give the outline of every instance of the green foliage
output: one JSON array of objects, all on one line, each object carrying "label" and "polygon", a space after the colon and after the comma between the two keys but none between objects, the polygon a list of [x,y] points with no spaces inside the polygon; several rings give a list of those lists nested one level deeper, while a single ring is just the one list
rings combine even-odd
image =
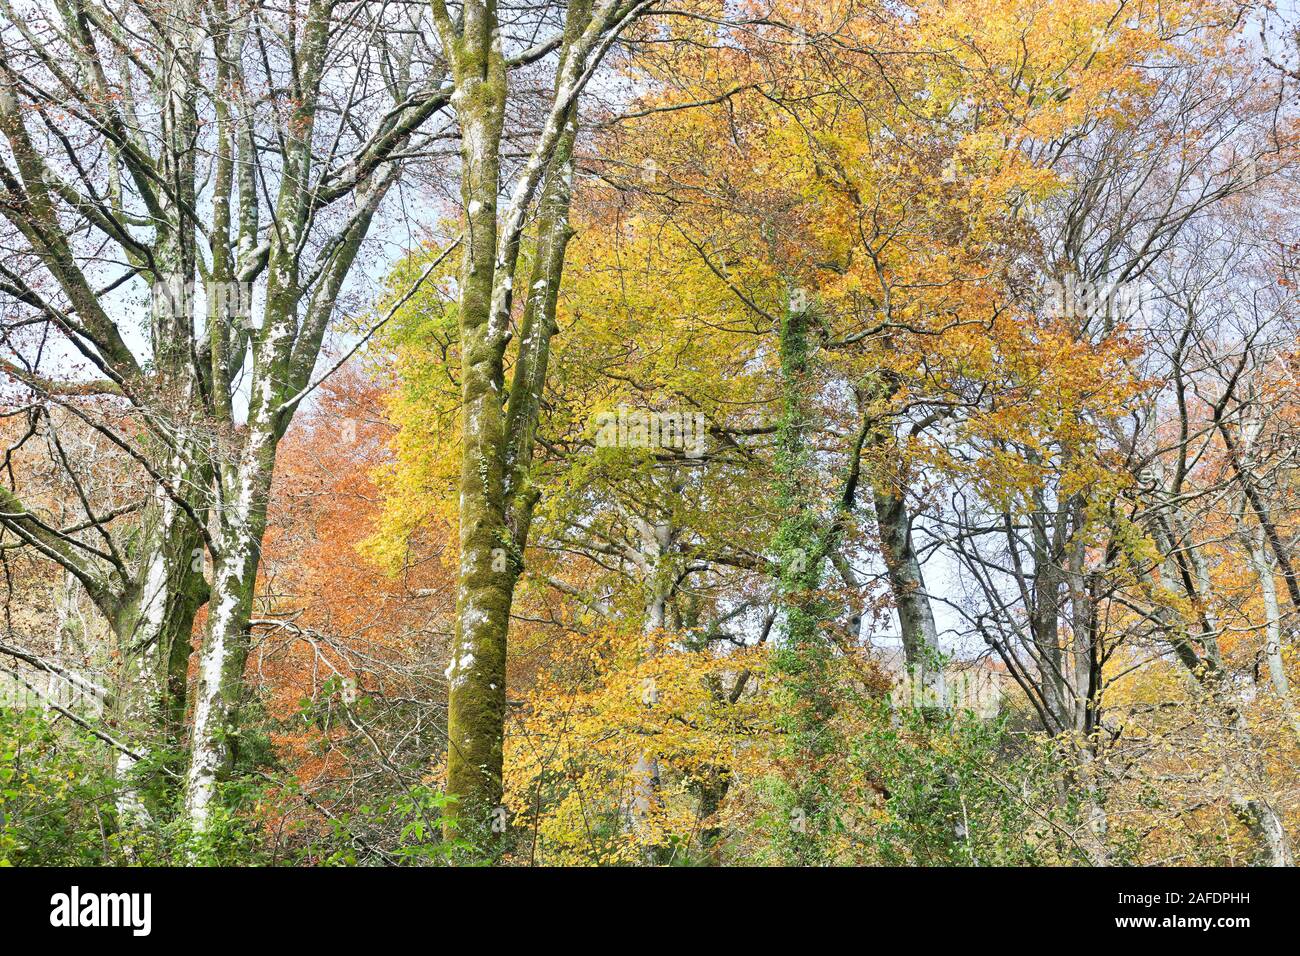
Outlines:
[{"label": "green foliage", "polygon": [[122,835],[118,832],[114,804],[115,787],[102,743],[75,727],[57,725],[46,713],[36,709],[0,708],[0,865],[59,866],[113,865],[124,862],[126,855]]},{"label": "green foliage", "polygon": [[1005,717],[987,722],[966,711],[946,714],[910,709],[892,710],[886,701],[866,701],[865,730],[851,742],[851,762],[870,786],[880,814],[868,831],[868,842],[881,863],[897,865],[1044,865],[1082,862],[1083,854],[1063,833],[1067,810],[1058,805],[1056,788],[1062,763],[1051,742],[1010,734]]},{"label": "green foliage", "polygon": [[810,426],[809,398],[810,372],[807,310],[791,308],[781,328],[780,349],[784,402],[777,437],[776,469],[779,479],[777,506],[782,518],[773,546],[780,564],[780,589],[784,612],[781,643],[772,656],[772,669],[781,682],[777,702],[793,772],[786,784],[775,786],[776,803],[785,821],[778,820],[773,832],[778,855],[788,862],[807,865],[821,861],[825,852],[825,835],[834,825],[835,814],[825,761],[837,746],[833,720],[834,703],[830,676],[832,649],[824,631],[832,610],[818,593],[824,548],[818,503],[807,491],[814,460],[803,436]]},{"label": "green foliage", "polygon": [[[185,830],[178,808],[180,777],[184,769],[176,755],[152,750],[132,768],[129,786],[151,815],[148,820],[132,821],[119,812],[117,801],[128,783],[114,775],[115,755],[102,740],[39,709],[0,708],[0,865],[49,866],[210,864],[215,865],[257,865],[293,861],[282,858],[257,820],[272,798],[268,781],[240,775],[225,785],[209,831],[200,840]],[[241,764],[254,760],[267,744],[263,739],[241,751]]]}]

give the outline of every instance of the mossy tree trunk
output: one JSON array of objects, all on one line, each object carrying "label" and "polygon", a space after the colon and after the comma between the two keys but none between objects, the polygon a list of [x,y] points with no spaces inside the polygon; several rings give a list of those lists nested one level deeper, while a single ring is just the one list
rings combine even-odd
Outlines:
[{"label": "mossy tree trunk", "polygon": [[452,99],[462,130],[462,192],[467,232],[461,269],[459,314],[462,361],[462,452],[459,507],[459,566],[454,649],[449,669],[448,792],[458,798],[455,813],[463,833],[476,841],[491,831],[494,809],[501,804],[502,740],[506,702],[506,636],[514,586],[518,575],[518,557],[510,551],[505,516],[504,464],[505,418],[502,407],[505,335],[509,314],[493,314],[493,293],[496,282],[497,218],[501,135],[505,104],[505,67],[499,48],[488,39],[491,23],[471,19],[467,13],[463,53],[457,60],[457,89]]},{"label": "mossy tree trunk", "polygon": [[[535,439],[566,247],[571,235],[568,216],[577,100],[592,66],[645,3],[581,0],[568,4],[553,94],[539,136],[503,207],[499,204],[503,123],[509,99],[509,60],[503,55],[495,3],[466,2],[459,17],[451,16],[442,0],[432,0],[434,18],[453,73],[452,101],[461,129],[461,193],[466,219],[459,289],[463,445],[459,485],[459,564],[455,636],[449,669],[447,791],[456,801],[454,817],[448,819],[447,834],[490,849],[500,845],[508,624],[537,493],[530,481]],[[513,379],[507,393],[505,375],[507,348],[513,336],[513,288],[526,218],[539,191],[536,253],[519,327]]]}]

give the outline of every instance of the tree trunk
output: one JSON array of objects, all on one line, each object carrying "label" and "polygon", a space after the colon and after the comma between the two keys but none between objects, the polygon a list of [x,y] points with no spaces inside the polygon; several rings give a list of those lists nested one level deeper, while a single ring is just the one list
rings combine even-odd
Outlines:
[{"label": "tree trunk", "polygon": [[[517,204],[528,202],[529,191],[518,192],[507,210],[508,228],[499,235],[500,150],[507,92],[505,63],[486,16],[483,22],[467,22],[453,64],[456,88],[451,100],[461,126],[462,202],[466,211],[466,230],[460,276],[459,324],[462,367],[462,454],[458,508],[460,545],[456,621],[452,658],[449,666],[447,791],[457,802],[444,831],[490,849],[500,845],[499,811],[502,799],[502,754],[506,707],[506,672],[509,617],[537,494],[529,481],[539,414],[566,248],[571,234],[568,218],[576,108],[572,102],[557,118],[549,155],[534,153],[529,166],[549,166],[539,204],[538,247],[520,326],[519,349],[507,404],[504,375],[518,239],[509,223],[522,222]],[[556,85],[559,97],[573,44],[590,20],[590,2],[570,4]]]},{"label": "tree trunk", "polygon": [[462,131],[462,200],[467,213],[467,238],[462,262],[459,323],[462,354],[462,465],[459,486],[459,568],[455,635],[448,675],[448,793],[456,798],[455,814],[460,834],[472,840],[490,840],[489,818],[502,800],[502,740],[506,706],[506,638],[518,562],[507,549],[510,537],[506,526],[504,492],[503,339],[509,315],[492,313],[497,264],[497,198],[499,190],[499,153],[505,97],[505,76],[498,48],[481,47],[482,61],[463,65],[453,100]]},{"label": "tree trunk", "polygon": [[813,383],[809,343],[809,313],[792,302],[779,332],[783,401],[782,415],[777,433],[778,510],[782,517],[773,547],[780,567],[779,598],[784,615],[780,643],[774,652],[772,665],[780,687],[778,705],[787,743],[784,756],[789,766],[781,810],[789,816],[774,833],[777,850],[788,864],[807,865],[823,862],[824,839],[833,828],[834,814],[825,759],[835,746],[830,725],[835,706],[830,684],[832,650],[825,629],[829,609],[818,595],[826,543],[821,533],[808,475],[816,463],[804,437],[811,424],[811,398]]},{"label": "tree trunk", "polygon": [[[1158,606],[1156,616],[1165,627],[1178,657],[1224,719],[1230,735],[1219,743],[1225,756],[1221,764],[1229,802],[1256,844],[1257,860],[1264,866],[1289,866],[1293,864],[1293,853],[1279,813],[1267,800],[1253,794],[1255,788],[1242,779],[1243,760],[1251,776],[1266,779],[1266,770],[1251,758],[1263,751],[1244,717],[1242,702],[1223,673],[1217,635],[1212,632],[1204,634],[1205,657],[1197,654],[1189,636],[1187,623],[1166,607]],[[1200,604],[1198,595],[1189,584],[1190,578],[1180,574],[1172,556],[1166,556],[1158,570],[1160,587],[1171,591],[1181,586],[1193,604]],[[1163,547],[1173,544],[1159,532],[1160,515],[1153,519],[1157,540]],[[1187,541],[1186,547],[1195,547],[1195,542]]]},{"label": "tree trunk", "polygon": [[263,428],[259,440],[251,442],[237,471],[238,492],[219,516],[220,529],[212,583],[209,614],[199,661],[191,734],[190,765],[186,779],[185,804],[191,830],[198,835],[208,830],[218,783],[234,762],[239,732],[238,710],[243,692],[243,674],[249,647],[249,625],[266,520],[266,509],[275,451],[275,438]]},{"label": "tree trunk", "polygon": [[1265,545],[1264,535],[1261,528],[1249,541],[1251,561],[1258,576],[1265,617],[1266,637],[1265,656],[1273,689],[1279,699],[1284,714],[1294,734],[1300,741],[1300,717],[1293,700],[1282,651],[1281,613],[1274,564]]},{"label": "tree trunk", "polygon": [[896,494],[882,482],[877,482],[873,497],[882,554],[899,622],[905,657],[913,690],[919,690],[925,707],[947,709],[948,703],[941,655],[935,621],[911,534],[911,517],[901,491]]},{"label": "tree trunk", "polygon": [[[657,656],[659,636],[666,624],[666,613],[668,597],[666,557],[671,544],[672,532],[669,522],[658,522],[652,527],[646,524],[642,532],[641,561],[645,578],[647,597],[643,622],[643,633],[646,637],[645,654],[650,657]],[[649,817],[659,802],[660,770],[656,754],[652,749],[645,749],[632,770],[632,794],[628,816],[633,829],[644,834]],[[642,704],[651,709],[657,702],[657,691],[652,685],[645,689]]]}]

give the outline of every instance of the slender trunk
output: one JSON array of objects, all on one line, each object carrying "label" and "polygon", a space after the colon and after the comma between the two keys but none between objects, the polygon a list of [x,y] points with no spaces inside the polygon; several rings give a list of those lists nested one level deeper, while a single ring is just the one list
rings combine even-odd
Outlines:
[{"label": "slender trunk", "polygon": [[[668,592],[664,561],[671,543],[671,525],[667,522],[658,522],[652,528],[648,526],[643,530],[641,559],[646,577],[647,597],[643,622],[643,633],[646,638],[645,654],[652,658],[657,655],[659,635],[665,627]],[[634,831],[644,835],[651,815],[659,801],[660,769],[656,754],[652,749],[646,749],[640,755],[632,771],[632,795],[629,811],[629,819]],[[642,702],[649,709],[657,703],[657,693],[653,686],[648,686]]]},{"label": "slender trunk", "polygon": [[[948,703],[942,657],[935,620],[912,535],[912,515],[906,500],[907,482],[905,468],[886,464],[899,459],[894,447],[894,436],[886,426],[878,423],[867,434],[869,445],[879,456],[878,472],[873,481],[873,503],[881,553],[899,625],[912,698],[926,707],[947,710]],[[883,373],[876,378],[872,398],[877,401],[891,398],[897,391],[899,383],[895,377]]]},{"label": "slender trunk", "polygon": [[1097,662],[1099,658],[1098,638],[1095,600],[1091,591],[1094,577],[1087,569],[1085,534],[1084,502],[1081,496],[1073,496],[1069,505],[1073,532],[1069,545],[1068,582],[1070,602],[1071,666],[1067,668],[1068,690],[1072,705],[1072,718],[1070,725],[1075,733],[1085,739],[1090,736],[1096,723],[1098,685]]},{"label": "slender trunk", "polygon": [[[1224,757],[1221,763],[1227,798],[1256,845],[1257,859],[1262,865],[1289,866],[1293,864],[1293,853],[1279,813],[1268,800],[1256,794],[1258,788],[1242,778],[1244,769],[1251,777],[1264,780],[1268,773],[1255,757],[1261,752],[1260,745],[1244,716],[1243,702],[1223,673],[1217,635],[1212,631],[1204,633],[1205,656],[1200,656],[1193,645],[1187,623],[1170,609],[1157,603],[1156,616],[1166,629],[1177,656],[1217,710],[1223,715],[1227,734],[1219,745]],[[1201,603],[1189,577],[1179,573],[1174,556],[1166,556],[1158,568],[1159,586],[1169,591],[1182,587],[1194,605]],[[1167,555],[1172,542],[1162,530],[1159,516],[1153,520],[1153,532]],[[1195,547],[1195,543],[1187,540],[1186,547]]]},{"label": "slender trunk", "polygon": [[[711,819],[719,810],[730,786],[730,774],[724,769],[712,768],[708,779],[700,784],[700,791],[698,817],[701,821]],[[723,866],[724,835],[722,828],[716,825],[710,825],[703,828],[701,832],[700,841],[710,866]]]},{"label": "slender trunk", "polygon": [[1300,740],[1300,715],[1295,706],[1282,652],[1281,612],[1275,574],[1275,567],[1266,548],[1262,528],[1250,541],[1250,558],[1260,582],[1260,589],[1265,615],[1266,637],[1265,656],[1273,689],[1279,699],[1285,716],[1294,734]]},{"label": "slender trunk", "polygon": [[[79,587],[76,577],[66,569],[62,574],[62,582],[56,604],[56,623],[53,662],[64,667],[66,658],[72,655],[75,642],[74,637],[80,629],[72,622],[77,613]],[[69,682],[52,670],[47,676],[46,693],[47,698],[57,704],[62,705],[69,703],[67,691]]]},{"label": "slender trunk", "polygon": [[[1268,799],[1253,792],[1258,789],[1242,779],[1233,758],[1224,761],[1225,776],[1230,798],[1238,816],[1253,836],[1257,849],[1256,862],[1260,865],[1277,867],[1294,865],[1293,851],[1280,814]],[[1257,758],[1260,752],[1259,743],[1245,719],[1240,701],[1229,698],[1220,686],[1211,690],[1212,694],[1221,707],[1231,715],[1232,738],[1224,743],[1230,752],[1240,751],[1251,775],[1260,779],[1267,779],[1267,774]]]},{"label": "slender trunk", "polygon": [[1221,415],[1218,421],[1219,431],[1224,441],[1229,460],[1240,483],[1242,490],[1256,517],[1282,574],[1293,609],[1300,614],[1300,578],[1297,574],[1291,552],[1283,540],[1255,476],[1250,469],[1237,439]]},{"label": "slender trunk", "polygon": [[947,709],[948,703],[937,629],[911,532],[911,515],[901,492],[896,493],[882,482],[877,482],[874,494],[874,505],[883,558],[899,623],[909,677],[925,707]]},{"label": "slender trunk", "polygon": [[1057,510],[1049,510],[1040,491],[1035,493],[1035,512],[1030,515],[1033,567],[1029,626],[1035,649],[1045,703],[1058,729],[1073,726],[1075,708],[1067,689],[1065,656],[1060,634],[1060,620],[1062,609],[1062,592],[1067,583],[1065,570],[1062,564],[1063,549],[1049,532],[1048,517],[1060,522],[1064,516]]},{"label": "slender trunk", "polygon": [[1106,806],[1106,794],[1101,782],[1101,750],[1096,729],[1099,724],[1101,697],[1101,651],[1097,617],[1096,574],[1086,568],[1085,503],[1083,497],[1075,495],[1068,504],[1072,534],[1069,547],[1068,581],[1070,590],[1071,657],[1073,665],[1067,669],[1069,698],[1072,705],[1073,763],[1072,772],[1084,794],[1088,815],[1084,847],[1094,865],[1110,865],[1109,818]]}]

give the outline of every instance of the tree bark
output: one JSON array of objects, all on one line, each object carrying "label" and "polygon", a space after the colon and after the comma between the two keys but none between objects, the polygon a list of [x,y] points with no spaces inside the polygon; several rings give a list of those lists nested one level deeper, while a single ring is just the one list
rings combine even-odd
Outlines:
[{"label": "tree bark", "polygon": [[910,681],[921,690],[925,706],[947,710],[948,703],[937,629],[911,532],[911,515],[901,492],[895,493],[886,483],[877,481],[873,494],[874,506],[882,554],[900,626],[900,632]]},{"label": "tree bark", "polygon": [[[461,127],[461,197],[467,219],[460,276],[459,318],[462,370],[462,442],[458,508],[460,545],[456,621],[452,658],[449,666],[447,792],[457,803],[444,832],[490,850],[500,846],[501,834],[489,822],[500,817],[509,617],[537,494],[529,479],[562,269],[570,232],[568,216],[577,98],[590,57],[601,55],[597,40],[632,14],[617,2],[606,2],[594,18],[590,0],[569,3],[550,114],[505,209],[499,212],[501,139],[507,100],[507,65],[501,53],[494,7],[467,3],[460,29],[439,0],[434,0],[435,19],[452,63],[455,89],[451,99]],[[513,298],[513,284],[525,214],[542,179],[536,259],[521,322],[514,378],[507,396],[504,369]]]}]

